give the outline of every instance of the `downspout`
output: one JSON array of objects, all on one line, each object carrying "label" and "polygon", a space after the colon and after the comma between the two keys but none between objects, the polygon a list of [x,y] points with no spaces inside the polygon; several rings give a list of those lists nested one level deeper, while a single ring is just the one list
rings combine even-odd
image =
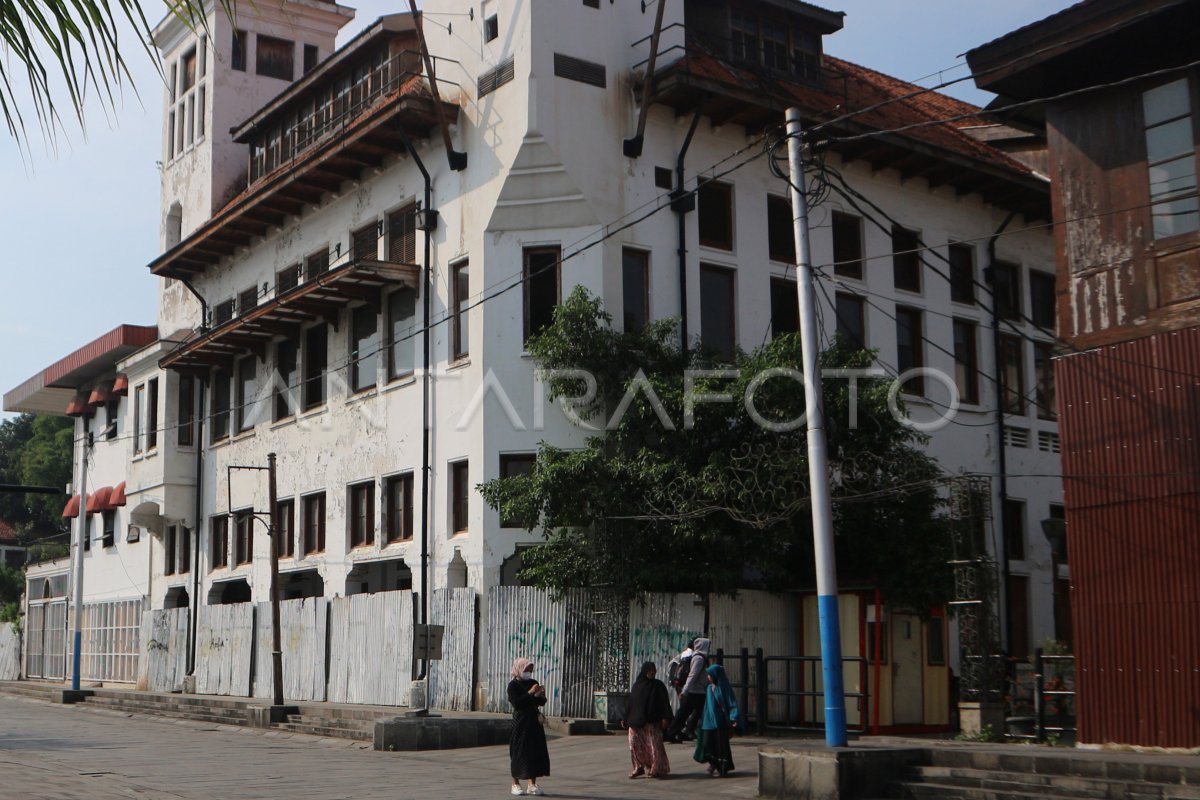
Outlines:
[{"label": "downspout", "polygon": [[671,206],[677,217],[677,235],[678,277],[680,296],[680,312],[681,352],[686,363],[688,357],[689,343],[687,284],[686,215],[696,207],[696,193],[687,193],[684,188],[685,180],[685,159],[700,120],[703,101],[697,108],[676,160],[676,185],[671,194]]},{"label": "downspout", "polygon": [[198,635],[198,619],[200,603],[200,545],[203,507],[202,474],[205,408],[206,383],[203,377],[199,377],[197,381],[198,397],[195,421],[195,511],[192,539],[193,554],[191,565],[193,580],[193,591],[190,599],[191,611],[191,634],[189,642],[187,675],[194,675],[196,663],[196,650]]},{"label": "downspout", "polygon": [[[397,126],[398,134],[424,179],[424,199],[417,226],[424,232],[423,271],[422,396],[422,470],[421,493],[421,565],[419,622],[423,625],[428,624],[429,614],[429,557],[430,527],[429,514],[431,464],[430,459],[431,440],[430,409],[431,376],[430,369],[430,338],[431,298],[433,285],[431,263],[431,233],[437,228],[437,212],[432,207],[432,183],[430,175],[411,139],[403,129]],[[428,660],[422,662],[419,679],[425,679],[428,669]]]},{"label": "downspout", "polygon": [[202,294],[198,292],[189,280],[185,278],[179,278],[180,282],[195,296],[201,305],[202,313],[199,329],[202,333],[207,331],[209,318],[209,309],[206,301]]},{"label": "downspout", "polygon": [[993,515],[1001,532],[998,543],[1001,566],[1001,585],[998,599],[1003,596],[1004,602],[999,605],[1003,615],[1003,629],[1004,633],[1003,650],[1007,653],[1011,651],[1012,641],[1012,620],[1007,606],[1010,571],[1010,562],[1003,532],[1005,528],[1005,506],[1008,496],[1007,488],[1006,429],[1004,409],[1005,388],[1001,366],[1001,321],[999,313],[995,276],[996,254],[996,241],[1016,216],[1016,212],[1011,211],[987,242],[988,264],[986,274],[992,287],[991,310],[991,321],[993,333],[993,354],[995,370],[997,447],[998,451],[998,505]]}]

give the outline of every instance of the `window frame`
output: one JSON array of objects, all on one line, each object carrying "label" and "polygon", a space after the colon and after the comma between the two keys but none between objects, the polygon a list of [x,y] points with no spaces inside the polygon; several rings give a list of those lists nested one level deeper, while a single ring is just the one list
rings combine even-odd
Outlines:
[{"label": "window frame", "polygon": [[[699,232],[699,244],[703,247],[729,252],[734,252],[736,241],[736,216],[734,207],[735,199],[734,184],[725,181],[700,179],[696,192],[697,224]],[[728,237],[714,238],[714,232],[723,232],[727,227]],[[712,204],[718,199],[715,193],[720,193],[724,199],[717,207]],[[714,214],[722,218],[718,223],[714,218]]]},{"label": "window frame", "polygon": [[921,268],[922,264],[921,253],[922,245],[920,231],[900,225],[893,224],[891,234],[893,277],[893,286],[895,290],[918,294],[922,292]]},{"label": "window frame", "polygon": [[[950,242],[947,248],[948,271],[952,302],[973,306],[978,304],[976,292],[975,249],[973,245],[960,242]],[[956,259],[956,254],[960,254],[966,257],[966,261]],[[964,268],[966,273],[964,277]]]},{"label": "window frame", "polygon": [[347,490],[347,541],[351,550],[373,548],[376,540],[374,515],[375,503],[375,481],[364,481],[348,485]]},{"label": "window frame", "polygon": [[[415,375],[416,363],[415,336],[409,334],[415,331],[417,320],[417,309],[418,291],[407,287],[392,291],[386,298],[385,330],[387,335],[387,381],[391,382]],[[411,314],[407,317],[396,317],[396,311],[399,299],[406,296],[411,298]],[[403,369],[398,368],[398,355],[400,348],[407,344],[410,355],[409,361],[413,365]]]},{"label": "window frame", "polygon": [[1022,298],[1021,269],[1019,264],[997,260],[991,265],[992,277],[992,292],[996,315],[1003,320],[1015,321],[1021,319],[1023,309]]},{"label": "window frame", "polygon": [[1030,320],[1036,326],[1046,331],[1052,332],[1056,331],[1056,317],[1057,291],[1055,274],[1041,270],[1030,268],[1028,272],[1030,296]]},{"label": "window frame", "polygon": [[[772,339],[791,333],[799,333],[799,305],[797,281],[783,277],[774,276],[770,278],[771,328]],[[787,314],[780,314],[780,307],[783,303],[786,296]],[[787,327],[780,323],[781,316],[784,323],[795,323]]]},{"label": "window frame", "polygon": [[145,428],[146,444],[146,452],[153,452],[157,450],[158,432],[159,379],[155,377],[148,380],[147,384],[146,407],[146,424]]},{"label": "window frame", "polygon": [[1026,561],[1028,547],[1026,519],[1027,502],[1023,499],[1007,497],[1004,500],[1003,514],[1002,539],[1005,555],[1008,560]]},{"label": "window frame", "polygon": [[232,383],[231,376],[222,369],[218,368],[211,373],[209,384],[210,404],[210,443],[215,443],[226,440],[230,437],[231,431],[231,399]]},{"label": "window frame", "polygon": [[142,417],[144,412],[145,402],[145,384],[140,384],[135,387],[134,393],[133,414],[133,453],[139,456],[143,451],[143,424]]},{"label": "window frame", "polygon": [[222,568],[229,568],[229,514],[218,514],[210,517],[209,531],[210,545],[209,553],[210,559],[210,571]]},{"label": "window frame", "polygon": [[1058,420],[1056,378],[1053,360],[1054,346],[1051,342],[1033,342],[1033,360],[1035,383],[1035,398],[1036,412],[1039,419],[1050,421]]},{"label": "window frame", "polygon": [[[863,221],[861,217],[847,212],[835,210],[831,214],[830,228],[831,232],[834,274],[846,278],[864,280],[864,246]],[[849,243],[843,237],[844,233],[853,230],[852,253],[841,252]]]},{"label": "window frame", "polygon": [[470,513],[469,506],[470,489],[469,464],[469,459],[459,459],[449,463],[450,491],[450,513],[449,517],[451,532],[451,536],[469,532]]},{"label": "window frame", "polygon": [[[910,370],[924,368],[926,364],[924,354],[924,312],[919,308],[897,304],[895,312],[897,352],[896,367],[898,376]],[[912,341],[909,347],[912,356],[911,362],[906,365],[903,355],[901,329],[904,325],[901,321],[902,315],[915,321],[915,325],[904,326],[912,333]],[[925,377],[916,377],[907,380],[901,390],[903,394],[920,397],[925,395]]]},{"label": "window frame", "polygon": [[[328,347],[329,341],[328,324],[321,322],[304,330],[303,352],[301,356],[301,376],[302,386],[301,409],[305,412],[320,408],[326,404],[328,391],[326,371],[328,367]],[[318,360],[313,352],[315,339],[318,335],[321,340],[321,356]]]},{"label": "window frame", "polygon": [[253,564],[254,552],[254,512],[250,509],[245,509],[234,512],[234,555],[233,564],[234,568]]},{"label": "window frame", "polygon": [[[388,545],[412,540],[414,536],[414,500],[413,495],[414,475],[411,471],[385,477],[384,483],[385,503],[384,545]],[[402,492],[402,498],[398,505],[395,492],[397,486]]]},{"label": "window frame", "polygon": [[[536,464],[537,456],[536,450],[528,452],[500,453],[498,462],[499,474],[500,479],[522,475],[531,475]],[[527,521],[513,518],[507,518],[500,516],[500,527],[529,530],[536,526],[536,520],[532,526]],[[514,472],[513,467],[521,464],[528,464],[529,468],[528,472]]]},{"label": "window frame", "polygon": [[[977,406],[980,401],[979,378],[978,323],[972,319],[952,318],[952,344],[955,366],[955,380],[959,393],[961,402]],[[964,331],[969,334],[969,357],[964,360],[960,358],[958,333]],[[960,384],[959,368],[963,371]]]},{"label": "window frame", "polygon": [[[561,247],[557,245],[525,246],[522,251],[523,321],[523,343],[533,336],[543,331],[553,323],[554,310],[562,301],[561,256]],[[554,301],[549,310],[548,318],[535,321],[535,310],[539,312],[536,316],[543,317],[542,308],[534,309],[534,301],[541,302],[540,292],[548,286],[549,278],[553,278]],[[535,269],[530,262],[544,256],[552,256],[554,260],[552,268],[543,265]]]},{"label": "window frame", "polygon": [[294,559],[295,553],[295,501],[291,497],[277,500],[276,504],[275,515],[278,522],[275,539],[271,545],[276,549],[278,558]]},{"label": "window frame", "polygon": [[[300,361],[298,343],[289,338],[284,338],[275,343],[273,349],[273,407],[272,414],[274,423],[295,417],[299,405],[295,392],[299,389]],[[285,373],[282,369],[284,362],[282,355],[285,348],[290,350],[290,369]]]},{"label": "window frame", "polygon": [[[301,498],[302,506],[302,541],[301,545],[303,558],[322,553],[326,550],[326,493],[322,491],[306,495]],[[314,520],[314,509],[317,513]]]},{"label": "window frame", "polygon": [[[381,336],[379,326],[379,315],[375,307],[369,304],[357,306],[350,310],[350,322],[348,336],[349,345],[350,389],[351,393],[358,394],[377,388]],[[365,321],[370,321],[370,332],[363,336],[366,331]],[[360,325],[364,326],[360,331]]]},{"label": "window frame", "polygon": [[[643,331],[650,321],[650,251],[641,248],[622,247],[622,326],[626,333]],[[630,296],[636,297],[641,303],[640,314],[630,312]]]},{"label": "window frame", "polygon": [[[255,53],[256,59],[255,72],[257,76],[269,77],[290,82],[296,81],[295,67],[296,61],[296,41],[259,33],[256,36]],[[278,44],[278,50],[273,54],[269,52]],[[273,66],[278,59],[278,67]],[[282,56],[286,52],[286,59]]]},{"label": "window frame", "polygon": [[[1001,410],[1005,415],[1022,416],[1026,414],[1027,401],[1026,397],[1023,340],[1018,336],[1007,334],[999,334],[999,364],[998,375],[1000,380],[1002,401]],[[1015,353],[1016,359],[1013,365],[1017,381],[1015,391],[1009,384],[1006,373],[1010,366],[1009,355]]]},{"label": "window frame", "polygon": [[244,29],[240,29],[234,28],[231,32],[231,70],[245,72],[247,71],[248,39],[248,32]]},{"label": "window frame", "polygon": [[[702,346],[710,348],[731,362],[738,348],[737,313],[737,271],[732,268],[704,262],[699,265],[700,313],[700,337]],[[704,290],[706,274],[711,277],[721,276],[722,280],[727,281],[727,290],[721,293],[729,298],[727,319],[720,325],[726,329],[729,336],[729,347],[727,351],[720,345],[713,344],[710,337],[705,335],[706,328],[712,330],[717,321],[711,319],[711,314],[706,314],[704,300],[706,295]]]},{"label": "window frame", "polygon": [[196,380],[190,375],[180,375],[177,386],[177,447],[194,447],[195,439]]},{"label": "window frame", "polygon": [[[798,261],[795,250],[793,215],[791,205],[787,198],[772,194],[767,194],[767,232],[768,256],[770,260],[780,263],[795,265]],[[785,226],[781,231],[780,225]]]},{"label": "window frame", "polygon": [[470,288],[469,261],[465,260],[451,265],[451,323],[450,361],[455,362],[469,358],[469,308],[464,308],[464,302],[469,306]]},{"label": "window frame", "polygon": [[[857,345],[860,350],[866,350],[867,333],[866,324],[867,323],[865,298],[852,292],[836,292],[834,300],[834,312],[836,332],[848,339],[851,343]],[[859,331],[858,335],[846,325],[845,318],[841,306],[843,302],[854,306],[857,319],[855,321]]]},{"label": "window frame", "polygon": [[253,430],[257,421],[258,370],[255,356],[251,354],[238,359],[236,366],[235,400],[236,412],[234,416],[236,423],[235,435]]},{"label": "window frame", "polygon": [[100,512],[102,534],[101,539],[102,548],[112,548],[116,546],[116,537],[115,533],[116,523],[116,511],[113,509],[105,509]]}]

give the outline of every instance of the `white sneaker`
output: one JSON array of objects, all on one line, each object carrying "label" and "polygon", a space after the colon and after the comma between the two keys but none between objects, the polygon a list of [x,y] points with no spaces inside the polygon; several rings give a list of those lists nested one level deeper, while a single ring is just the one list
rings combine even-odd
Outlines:
[{"label": "white sneaker", "polygon": [[510,793],[513,796],[523,796],[525,793],[521,787],[517,785],[512,785]]},{"label": "white sneaker", "polygon": [[526,795],[537,796],[541,796],[545,794],[545,793],[540,787],[535,785],[528,788],[525,792]]}]

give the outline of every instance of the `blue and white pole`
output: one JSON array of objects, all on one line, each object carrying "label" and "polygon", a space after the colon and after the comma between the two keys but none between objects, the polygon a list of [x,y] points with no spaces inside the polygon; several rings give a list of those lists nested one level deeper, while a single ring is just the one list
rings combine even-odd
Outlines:
[{"label": "blue and white pole", "polygon": [[71,688],[75,691],[80,691],[83,576],[83,559],[84,541],[88,534],[87,505],[87,468],[89,434],[85,429],[80,449],[80,466],[78,524],[75,537],[72,569],[73,573],[72,606],[73,628],[73,657],[71,677]]},{"label": "blue and white pole", "polygon": [[827,747],[847,746],[846,719],[843,679],[835,552],[834,548],[826,440],[823,417],[822,382],[819,367],[819,334],[816,323],[801,138],[802,128],[799,109],[790,107],[786,113],[794,236],[797,258],[797,283],[799,299],[799,314],[806,393],[806,411],[810,490],[813,524],[825,706],[825,726]]}]

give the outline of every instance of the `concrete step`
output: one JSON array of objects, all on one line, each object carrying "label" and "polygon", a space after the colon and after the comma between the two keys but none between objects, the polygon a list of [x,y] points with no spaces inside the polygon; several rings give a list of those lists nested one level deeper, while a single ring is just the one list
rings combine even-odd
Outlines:
[{"label": "concrete step", "polygon": [[1127,796],[1130,787],[1125,783],[1107,780],[1066,776],[1013,773],[960,767],[918,766],[907,770],[907,777],[915,782],[992,790],[999,793],[1023,792],[1050,793],[1086,800],[1103,800],[1107,798]]},{"label": "concrete step", "polygon": [[301,703],[288,703],[297,707],[301,715],[330,719],[373,721],[377,719],[388,719],[402,714],[409,709],[403,707],[385,706],[341,706],[322,703]]},{"label": "concrete step", "polygon": [[988,771],[1002,775],[1020,775],[1023,779],[1034,776],[1050,778],[1072,778],[1098,782],[1094,787],[1111,789],[1114,784],[1125,784],[1133,791],[1140,793],[1162,792],[1184,788],[1189,792],[1200,785],[1200,759],[1195,765],[1183,764],[1173,759],[1164,761],[1141,758],[1122,758],[1122,754],[1097,754],[1030,746],[1027,753],[999,752],[975,749],[931,748],[930,763],[932,767]]},{"label": "concrete step", "polygon": [[1053,793],[1045,790],[1021,791],[979,787],[969,787],[954,783],[913,782],[900,784],[896,787],[897,796],[906,800],[1073,800],[1074,795]]},{"label": "concrete step", "polygon": [[373,741],[374,736],[373,729],[361,729],[342,726],[331,726],[298,722],[288,722],[279,724],[275,727],[282,730],[328,738],[335,738],[358,741]]},{"label": "concrete step", "polygon": [[132,701],[116,698],[94,697],[88,699],[87,704],[97,707],[109,707],[138,712],[149,713],[200,714],[212,717],[231,719],[245,719],[247,715],[245,709],[221,707],[207,707],[184,704],[165,703],[161,702]]},{"label": "concrete step", "polygon": [[288,722],[296,724],[309,725],[328,728],[361,731],[373,731],[375,720],[346,719],[330,718],[322,716],[298,714],[299,715],[288,715]]},{"label": "concrete step", "polygon": [[117,699],[128,702],[165,703],[211,708],[229,708],[244,709],[252,705],[261,705],[270,701],[251,701],[246,699],[219,697],[208,695],[168,694],[118,689],[101,689],[94,689],[94,697]]}]

